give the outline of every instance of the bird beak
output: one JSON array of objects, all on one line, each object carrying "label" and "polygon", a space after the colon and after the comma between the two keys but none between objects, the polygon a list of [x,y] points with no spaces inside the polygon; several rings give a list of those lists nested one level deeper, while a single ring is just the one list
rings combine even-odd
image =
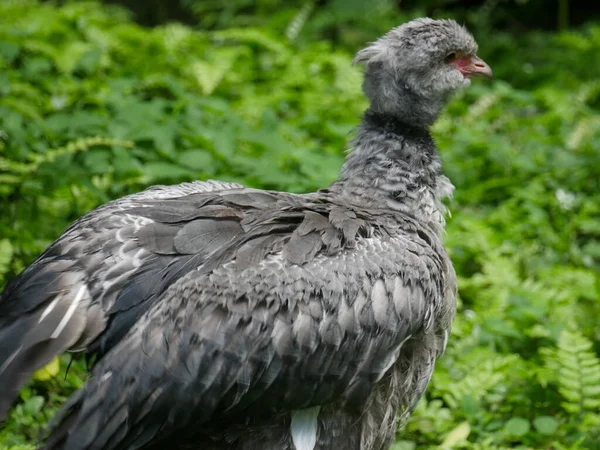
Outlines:
[{"label": "bird beak", "polygon": [[484,77],[489,79],[493,79],[493,74],[492,70],[489,65],[477,56],[470,56],[466,64],[461,66],[460,70],[466,78],[478,77]]}]

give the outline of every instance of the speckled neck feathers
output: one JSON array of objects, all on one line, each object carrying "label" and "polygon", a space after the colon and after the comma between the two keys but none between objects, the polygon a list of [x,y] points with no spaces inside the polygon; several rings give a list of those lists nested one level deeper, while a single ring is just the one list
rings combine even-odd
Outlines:
[{"label": "speckled neck feathers", "polygon": [[380,114],[369,110],[365,113],[357,133],[351,144],[351,150],[341,171],[340,179],[329,188],[357,202],[366,202],[374,207],[385,208],[411,215],[439,231],[444,224],[445,207],[441,201],[452,194],[453,186],[442,173],[441,163],[434,141],[427,128],[413,126],[403,122],[392,116]]}]

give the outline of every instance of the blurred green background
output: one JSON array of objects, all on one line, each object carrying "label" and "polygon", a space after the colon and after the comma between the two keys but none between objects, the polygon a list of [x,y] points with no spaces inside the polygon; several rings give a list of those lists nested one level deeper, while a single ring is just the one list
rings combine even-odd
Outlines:
[{"label": "blurred green background", "polygon": [[[497,79],[492,83],[477,81],[454,100],[434,129],[448,175],[457,188],[445,239],[459,275],[459,312],[446,355],[438,364],[432,383],[406,428],[400,431],[394,450],[461,448],[470,449],[600,449],[600,5],[566,0],[407,1],[383,0],[226,0],[126,0],[107,3],[1,0],[0,5],[0,286],[21,271],[74,220],[102,203],[152,185],[211,178],[237,181],[256,187],[303,192],[326,186],[338,173],[349,136],[366,105],[360,90],[361,71],[350,64],[354,52],[392,27],[415,16],[454,17],[467,25],[479,42],[481,55],[493,68]],[[68,395],[83,383],[85,364],[76,361],[67,373],[68,356],[62,357],[60,366],[51,367],[26,386],[6,423],[0,426],[0,450],[30,449],[39,431]]]}]

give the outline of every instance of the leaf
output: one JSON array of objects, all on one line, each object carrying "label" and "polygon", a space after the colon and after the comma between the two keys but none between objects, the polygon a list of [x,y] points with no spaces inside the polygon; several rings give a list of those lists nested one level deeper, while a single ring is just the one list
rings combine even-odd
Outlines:
[{"label": "leaf", "polygon": [[557,421],[553,417],[547,416],[538,416],[533,420],[533,424],[535,428],[540,434],[545,435],[553,435],[557,430],[559,425]]},{"label": "leaf", "polygon": [[20,51],[20,47],[16,44],[12,42],[4,41],[0,41],[0,56],[11,62],[16,58]]},{"label": "leaf", "polygon": [[174,155],[175,147],[176,131],[175,127],[171,124],[159,127],[155,130],[151,132],[157,152],[162,156],[172,157]]},{"label": "leaf", "polygon": [[198,83],[201,88],[204,95],[210,95],[218,86],[227,73],[233,66],[240,53],[239,49],[231,48],[221,48],[210,61],[197,61],[193,64],[192,69]]},{"label": "leaf", "polygon": [[464,395],[461,399],[461,405],[466,417],[469,418],[474,417],[480,413],[480,406],[478,401],[469,395]]},{"label": "leaf", "polygon": [[462,422],[449,433],[444,440],[440,445],[439,448],[444,449],[449,449],[454,447],[458,444],[467,439],[471,431],[470,424],[467,422]]},{"label": "leaf", "polygon": [[394,442],[390,448],[389,450],[414,450],[417,448],[416,443],[411,441],[405,440],[399,440],[395,442]]},{"label": "leaf", "polygon": [[55,53],[54,62],[59,70],[65,73],[71,73],[74,69],[81,57],[91,48],[90,44],[80,41],[75,41],[70,43],[69,43],[60,51]]},{"label": "leaf", "polygon": [[109,149],[92,149],[91,151],[87,152],[84,158],[84,164],[92,174],[98,174],[107,173],[112,170],[111,157]]},{"label": "leaf", "polygon": [[3,184],[18,184],[22,183],[23,179],[23,177],[18,175],[4,174],[0,174],[0,185]]},{"label": "leaf", "polygon": [[520,437],[526,435],[530,430],[530,422],[523,418],[515,417],[510,419],[505,423],[504,427],[504,431],[508,436],[515,437]]},{"label": "leaf", "polygon": [[600,392],[597,388],[600,383],[600,360],[594,352],[592,342],[577,331],[562,330],[558,342],[558,350],[555,356],[550,358],[549,364],[559,365],[559,375],[558,380],[560,393],[566,401],[561,404],[565,410],[573,414],[580,414],[586,410],[594,410],[600,403]]},{"label": "leaf", "polygon": [[54,377],[59,373],[60,369],[60,362],[58,357],[55,357],[52,361],[42,368],[38,370],[34,373],[33,378],[39,381],[46,381]]},{"label": "leaf", "polygon": [[0,242],[0,280],[2,280],[4,275],[8,272],[13,255],[13,249],[8,239],[2,239]]},{"label": "leaf", "polygon": [[205,173],[210,174],[214,172],[212,155],[207,151],[199,149],[191,149],[178,154],[176,158],[177,160],[182,166],[201,171]]},{"label": "leaf", "polygon": [[28,399],[24,404],[23,408],[25,412],[29,415],[34,415],[40,412],[45,402],[44,397],[36,395]]},{"label": "leaf", "polygon": [[112,161],[114,169],[117,175],[133,172],[137,173],[140,172],[140,165],[138,161],[133,156],[131,151],[123,147],[115,146],[112,150],[112,154],[113,156]]},{"label": "leaf", "polygon": [[154,182],[158,180],[165,180],[169,179],[173,180],[177,180],[191,176],[191,172],[189,170],[168,162],[151,162],[144,165],[142,169],[145,179],[150,182]]}]

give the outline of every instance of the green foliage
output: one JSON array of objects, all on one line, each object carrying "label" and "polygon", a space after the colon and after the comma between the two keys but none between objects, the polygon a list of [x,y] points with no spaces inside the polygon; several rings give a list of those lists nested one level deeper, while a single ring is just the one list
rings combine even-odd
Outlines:
[{"label": "green foliage", "polygon": [[70,359],[69,355],[62,355],[61,360],[61,369],[54,379],[43,381],[33,381],[20,392],[20,398],[18,403],[11,411],[4,427],[0,429],[0,450],[28,450],[34,448],[34,444],[49,421],[70,394],[82,386],[85,375],[84,366],[80,363],[73,364],[69,367]]},{"label": "green foliage", "polygon": [[[176,23],[147,30],[132,23],[123,10],[77,1],[58,7],[32,0],[0,1],[0,285],[5,283],[27,265],[76,218],[107,201],[153,184],[212,178],[238,181],[252,186],[301,192],[325,186],[338,174],[349,134],[366,105],[360,90],[360,69],[350,67],[351,51],[405,18],[385,14],[387,2],[381,1],[383,16],[346,12],[339,1],[338,14],[325,14],[315,2],[299,2],[270,15],[275,0],[256,2],[262,15],[244,17],[243,9],[227,18],[221,8],[202,1],[214,31],[196,31]],[[557,34],[512,36],[479,29],[482,56],[493,66],[498,79],[493,84],[475,83],[454,100],[434,131],[445,162],[445,170],[457,188],[445,239],[459,276],[460,306],[446,355],[440,360],[430,387],[393,449],[433,448],[500,449],[513,448],[600,449],[600,327],[600,202],[600,64],[594,64],[600,51],[600,26]],[[83,383],[84,364],[74,363],[65,379],[68,358],[63,356],[60,375],[47,381],[32,380],[0,432],[0,450],[28,448],[64,399]],[[333,28],[337,30],[334,41],[314,38]]]},{"label": "green foliage", "polygon": [[541,354],[545,356],[546,374],[545,382],[557,386],[561,398],[561,408],[575,418],[577,425],[573,432],[581,435],[585,442],[596,442],[600,437],[600,417],[598,413],[600,409],[600,360],[591,347],[593,343],[576,331],[563,330],[559,336],[556,348],[547,348],[541,349]]},{"label": "green foliage", "polygon": [[8,272],[10,263],[12,259],[13,253],[13,249],[10,243],[7,239],[2,239],[0,242],[0,282],[2,282],[4,278],[4,275]]},{"label": "green foliage", "polygon": [[346,46],[353,50],[379,33],[417,15],[424,15],[421,11],[405,11],[399,7],[397,0],[331,0],[318,2],[314,0],[289,0],[285,2],[274,0],[233,0],[226,2],[218,0],[181,0],[181,4],[189,9],[202,28],[221,29],[236,27],[256,27],[280,30],[286,30],[283,34],[287,39],[302,44],[324,39]]}]

